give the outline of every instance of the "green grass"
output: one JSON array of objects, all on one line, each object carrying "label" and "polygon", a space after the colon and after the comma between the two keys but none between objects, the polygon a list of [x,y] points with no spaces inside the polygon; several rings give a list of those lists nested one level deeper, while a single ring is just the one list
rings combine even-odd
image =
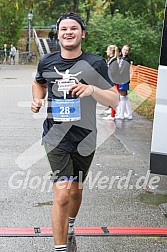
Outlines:
[{"label": "green grass", "polygon": [[150,99],[146,99],[140,96],[134,92],[130,92],[134,90],[130,90],[129,94],[129,98],[132,104],[132,106],[135,112],[139,113],[138,114],[143,116],[150,120],[153,120],[154,118],[155,101],[155,100]]},{"label": "green grass", "polygon": [[145,117],[150,120],[153,120],[154,119],[154,115],[155,101],[153,100],[147,100],[143,102],[135,111],[139,114]]}]

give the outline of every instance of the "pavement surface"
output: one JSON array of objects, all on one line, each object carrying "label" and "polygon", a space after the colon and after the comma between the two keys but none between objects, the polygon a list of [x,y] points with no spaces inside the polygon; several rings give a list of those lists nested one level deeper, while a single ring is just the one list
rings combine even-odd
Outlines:
[{"label": "pavement surface", "polygon": [[[97,109],[97,118],[99,134],[98,141],[98,147],[85,186],[82,205],[76,221],[76,227],[95,226],[105,227],[116,226],[124,226],[167,227],[167,189],[166,187],[167,177],[154,174],[149,175],[149,166],[152,126],[152,122],[134,113],[133,120],[127,120],[108,121],[103,119],[105,108],[98,104]],[[50,217],[52,198],[52,188],[49,180],[44,180],[50,171],[46,159],[42,154],[42,150],[40,146],[43,118],[45,115],[45,107],[38,116],[34,116],[30,110],[31,98],[31,85],[33,81],[33,77],[36,70],[36,66],[6,66],[0,65],[0,161],[1,159],[0,168],[1,172],[0,181],[0,229],[6,227],[51,227]],[[128,252],[139,251],[150,252],[167,251],[167,237],[145,237],[117,236],[101,237],[77,236],[78,252]],[[53,237],[0,237],[0,252],[49,252],[53,251]]]}]

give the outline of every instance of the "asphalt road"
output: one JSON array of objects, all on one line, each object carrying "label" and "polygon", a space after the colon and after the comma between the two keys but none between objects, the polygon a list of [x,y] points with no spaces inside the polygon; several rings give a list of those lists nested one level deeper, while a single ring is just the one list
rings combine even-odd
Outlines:
[{"label": "asphalt road", "polygon": [[[167,227],[167,220],[165,216],[166,204],[162,194],[161,202],[157,203],[158,195],[152,202],[149,195],[145,196],[145,185],[146,179],[153,191],[157,184],[160,192],[166,192],[166,177],[161,176],[159,182],[159,177],[155,174],[150,175],[148,172],[149,168],[149,159],[151,139],[152,123],[144,118],[134,114],[134,119],[130,121],[119,121],[115,122],[103,120],[105,107],[98,105],[97,110],[97,117],[99,133],[98,146],[90,171],[88,178],[85,184],[83,203],[76,221],[76,226],[80,227],[85,226],[126,226]],[[1,172],[0,181],[0,229],[6,227],[51,227],[50,216],[52,197],[52,188],[49,180],[45,179],[48,175],[49,171],[47,160],[43,155],[43,151],[40,145],[43,119],[45,112],[44,108],[40,115],[34,117],[30,110],[31,96],[31,86],[36,68],[35,66],[0,66],[0,168]],[[94,236],[96,237],[89,237],[77,236],[78,252],[121,252],[146,251],[150,252],[167,251],[167,238],[163,237],[132,237],[128,236],[116,237],[112,236],[106,237]],[[50,252],[53,248],[53,239],[46,237],[36,237],[30,238],[22,237],[12,238],[0,237],[0,252]]]}]

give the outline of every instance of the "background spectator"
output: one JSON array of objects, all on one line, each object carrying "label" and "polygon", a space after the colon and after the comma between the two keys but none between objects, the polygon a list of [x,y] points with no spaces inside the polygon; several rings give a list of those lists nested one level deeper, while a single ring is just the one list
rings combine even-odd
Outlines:
[{"label": "background spectator", "polygon": [[120,100],[119,105],[117,109],[117,115],[114,117],[117,119],[132,119],[132,112],[131,103],[128,98],[127,93],[129,89],[130,77],[130,67],[131,61],[129,57],[130,47],[129,45],[124,45],[122,48],[121,52],[122,54],[119,59],[119,62],[120,74],[123,81],[123,83],[119,85]]},{"label": "background spectator", "polygon": [[[119,87],[116,83],[116,79],[118,79],[117,75],[119,71],[119,65],[118,65],[120,53],[120,49],[115,45],[109,45],[107,48],[106,53],[108,57],[107,62],[107,64],[110,70],[110,75],[113,82],[114,82],[117,89],[117,91]],[[107,116],[102,118],[104,119],[111,120],[109,119],[114,120],[115,118],[115,110],[112,108],[108,108],[105,112],[106,114],[110,114]]]},{"label": "background spectator", "polygon": [[11,65],[13,60],[13,64],[15,64],[15,60],[16,52],[17,52],[15,46],[14,48],[13,44],[11,44],[10,53],[10,63]]},{"label": "background spectator", "polygon": [[50,29],[52,30],[48,33],[48,37],[51,42],[54,40],[54,34],[55,36],[53,29]]},{"label": "background spectator", "polygon": [[3,64],[7,64],[9,54],[7,46],[7,44],[4,44],[3,52],[4,56]]}]

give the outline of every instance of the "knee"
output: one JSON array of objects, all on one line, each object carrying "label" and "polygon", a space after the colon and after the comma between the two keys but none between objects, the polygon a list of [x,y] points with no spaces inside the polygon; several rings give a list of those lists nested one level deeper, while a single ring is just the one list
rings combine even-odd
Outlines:
[{"label": "knee", "polygon": [[65,196],[67,195],[62,195],[62,197],[56,198],[54,202],[55,203],[60,207],[65,207],[69,204],[70,200],[69,197]]},{"label": "knee", "polygon": [[82,190],[80,189],[76,190],[71,190],[70,194],[70,198],[74,199],[72,200],[77,200],[81,198],[82,196]]},{"label": "knee", "polygon": [[69,189],[68,191],[64,190],[62,192],[58,191],[60,192],[55,193],[53,201],[53,206],[58,205],[60,207],[65,207],[69,204],[70,200]]}]

